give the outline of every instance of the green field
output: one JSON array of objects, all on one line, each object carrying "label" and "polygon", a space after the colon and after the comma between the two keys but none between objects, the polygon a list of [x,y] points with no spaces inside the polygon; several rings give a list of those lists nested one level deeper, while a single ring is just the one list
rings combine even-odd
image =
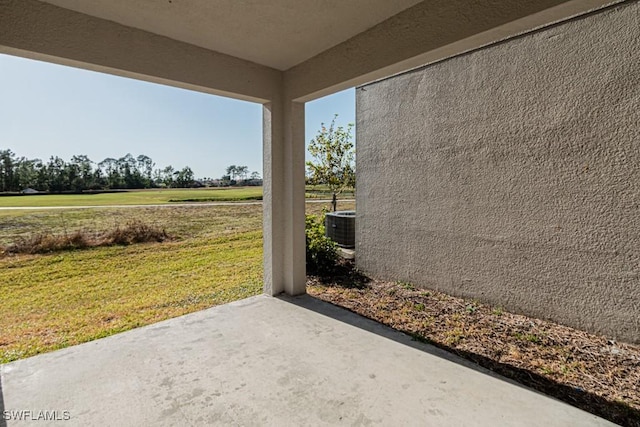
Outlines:
[{"label": "green field", "polygon": [[10,196],[0,197],[0,207],[43,207],[66,206],[101,206],[124,205],[149,205],[198,200],[203,201],[240,201],[261,199],[262,195],[262,187],[243,187],[239,188],[213,188],[191,189],[162,189],[142,190],[111,193],[87,194],[65,194]]},{"label": "green field", "polygon": [[[82,230],[93,232],[111,229],[134,219],[161,227],[176,238],[171,242],[97,248],[40,255],[5,256],[0,258],[0,363],[6,362],[79,343],[260,293],[262,289],[262,205],[212,206],[169,206],[147,207],[46,210],[14,210],[0,211],[0,244],[6,245],[20,238],[44,232],[59,234]],[[324,205],[309,203],[308,211],[319,213]],[[353,209],[353,202],[340,202],[340,208]]]},{"label": "green field", "polygon": [[[207,202],[244,201],[254,201],[262,199],[262,187],[227,187],[225,188],[173,189],[132,190],[113,193],[83,194],[51,194],[39,195],[5,196],[0,197],[0,207],[49,207],[72,206],[103,206],[126,205],[149,205],[179,203]],[[311,198],[331,199],[331,194],[325,186],[307,186],[306,197]],[[353,198],[353,191],[342,193],[339,198]]]}]

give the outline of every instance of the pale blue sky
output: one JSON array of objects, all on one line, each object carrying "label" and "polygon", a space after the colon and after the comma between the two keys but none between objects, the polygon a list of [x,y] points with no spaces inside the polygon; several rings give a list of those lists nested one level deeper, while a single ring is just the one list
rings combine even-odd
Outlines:
[{"label": "pale blue sky", "polygon": [[[63,66],[0,54],[0,149],[9,148],[19,156],[46,160],[54,154],[68,161],[75,154],[86,154],[96,163],[107,157],[121,157],[128,153],[149,155],[160,168],[170,164],[177,169],[190,165],[197,177],[220,177],[229,164],[246,165],[252,171],[262,172],[262,107],[256,104]],[[355,91],[351,89],[308,103],[306,107],[306,143],[315,136],[322,122],[329,123],[335,113],[339,114],[337,124],[355,123]]]}]

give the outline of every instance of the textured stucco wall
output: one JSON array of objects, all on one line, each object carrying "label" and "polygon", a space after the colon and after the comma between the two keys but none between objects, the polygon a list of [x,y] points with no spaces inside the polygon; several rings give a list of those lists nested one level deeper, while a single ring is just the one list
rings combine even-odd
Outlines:
[{"label": "textured stucco wall", "polygon": [[357,89],[357,203],[356,248],[358,266],[375,277],[407,281],[462,296],[475,298],[515,311],[640,343],[640,2],[630,2],[595,14]]}]

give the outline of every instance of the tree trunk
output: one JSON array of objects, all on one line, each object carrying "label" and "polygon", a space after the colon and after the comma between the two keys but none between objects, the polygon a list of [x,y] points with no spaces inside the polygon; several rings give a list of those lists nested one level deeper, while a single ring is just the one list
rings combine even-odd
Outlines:
[{"label": "tree trunk", "polygon": [[336,212],[337,208],[337,196],[335,192],[334,191],[332,198],[332,204],[333,212]]}]

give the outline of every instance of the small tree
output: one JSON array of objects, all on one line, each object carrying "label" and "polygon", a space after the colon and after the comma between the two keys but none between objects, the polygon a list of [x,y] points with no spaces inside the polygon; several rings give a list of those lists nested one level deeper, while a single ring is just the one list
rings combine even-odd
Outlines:
[{"label": "small tree", "polygon": [[346,128],[341,126],[335,127],[335,121],[338,116],[336,113],[328,129],[322,122],[321,129],[313,140],[311,140],[308,149],[314,160],[306,163],[308,168],[309,180],[310,184],[320,184],[327,185],[332,194],[332,209],[336,212],[337,204],[337,196],[346,189],[355,187],[355,169],[354,165],[355,149],[352,137],[353,124],[348,124]]}]

